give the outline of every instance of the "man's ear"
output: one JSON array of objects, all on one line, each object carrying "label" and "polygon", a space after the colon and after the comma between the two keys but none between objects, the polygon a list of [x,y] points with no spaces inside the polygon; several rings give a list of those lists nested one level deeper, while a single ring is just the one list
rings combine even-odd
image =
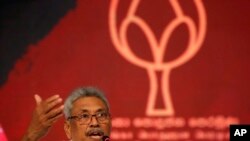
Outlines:
[{"label": "man's ear", "polygon": [[71,136],[71,130],[70,121],[65,121],[64,124],[64,129],[65,133],[68,138],[69,139],[73,138]]}]

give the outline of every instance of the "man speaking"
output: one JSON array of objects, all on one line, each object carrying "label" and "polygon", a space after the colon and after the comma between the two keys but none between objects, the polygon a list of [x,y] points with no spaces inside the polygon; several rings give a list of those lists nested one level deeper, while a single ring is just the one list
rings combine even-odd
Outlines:
[{"label": "man speaking", "polygon": [[35,95],[35,100],[37,105],[34,111],[32,119],[30,124],[25,134],[22,139],[22,141],[36,141],[40,139],[48,133],[50,127],[56,122],[58,118],[62,116],[64,111],[65,118],[64,129],[66,134],[69,140],[76,141],[99,141],[103,140],[108,141],[111,129],[111,118],[109,104],[104,94],[99,90],[95,88],[91,87],[83,87],[75,90],[71,93],[65,101],[64,105],[61,104],[62,100],[59,95],[52,96],[45,100],[42,100],[40,96]]}]

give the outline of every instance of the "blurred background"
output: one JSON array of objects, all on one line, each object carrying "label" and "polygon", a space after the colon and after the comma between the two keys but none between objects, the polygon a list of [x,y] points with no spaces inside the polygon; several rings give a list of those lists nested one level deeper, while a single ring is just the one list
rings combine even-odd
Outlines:
[{"label": "blurred background", "polygon": [[[106,1],[94,0],[28,0],[24,1],[10,0],[3,0],[1,5],[0,54],[0,135],[1,141],[7,140],[11,141],[20,140],[29,124],[35,105],[33,95],[38,94],[45,99],[54,94],[59,94],[65,99],[73,89],[82,86],[96,86],[104,91],[110,102],[113,121],[111,140],[144,141],[170,140],[187,141],[229,141],[229,124],[245,124],[250,123],[249,83],[250,77],[250,47],[249,37],[250,29],[250,14],[249,9],[250,1],[246,0],[237,1],[197,0],[159,0],[155,1],[145,0],[138,1],[130,0],[125,1],[113,0]],[[48,141],[57,141],[67,140],[63,130],[64,119],[62,117],[53,127],[47,136],[41,140]],[[128,12],[134,2],[138,2],[134,13],[130,16]],[[174,26],[174,20],[178,23]],[[168,33],[167,37],[162,33]]]}]

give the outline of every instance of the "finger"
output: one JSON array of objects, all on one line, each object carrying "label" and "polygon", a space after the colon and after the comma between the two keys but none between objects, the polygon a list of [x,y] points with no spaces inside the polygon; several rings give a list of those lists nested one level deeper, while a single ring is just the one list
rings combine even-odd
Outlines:
[{"label": "finger", "polygon": [[61,108],[55,109],[46,115],[47,116],[46,120],[47,118],[46,123],[51,126],[51,124],[55,123],[59,118],[63,116],[63,111],[62,113],[63,106],[59,107]]},{"label": "finger", "polygon": [[51,119],[62,113],[63,113],[63,107],[64,107],[62,104],[61,106],[52,110],[48,113],[46,115],[48,119]]},{"label": "finger", "polygon": [[35,94],[34,97],[37,105],[39,105],[41,103],[42,99],[38,94]]},{"label": "finger", "polygon": [[63,113],[59,113],[59,114],[52,118],[48,119],[48,118],[44,116],[41,120],[41,124],[43,127],[44,128],[50,128],[53,124],[54,123],[61,117],[63,116]]},{"label": "finger", "polygon": [[47,104],[46,105],[44,112],[45,113],[47,113],[51,111],[52,109],[53,111],[53,108],[57,105],[62,102],[62,98],[58,98],[53,101]]},{"label": "finger", "polygon": [[61,106],[58,108],[57,108],[50,112],[46,114],[43,114],[40,118],[41,123],[43,123],[44,127],[51,127],[54,122],[57,122],[55,121],[63,115],[62,109],[63,111],[63,105]]},{"label": "finger", "polygon": [[59,98],[61,96],[57,95],[54,95],[45,100],[46,103],[49,103]]},{"label": "finger", "polygon": [[48,125],[49,123],[52,127],[52,123],[53,125],[59,118],[63,116],[63,113],[61,113],[55,116],[56,117],[50,118],[48,121]]}]

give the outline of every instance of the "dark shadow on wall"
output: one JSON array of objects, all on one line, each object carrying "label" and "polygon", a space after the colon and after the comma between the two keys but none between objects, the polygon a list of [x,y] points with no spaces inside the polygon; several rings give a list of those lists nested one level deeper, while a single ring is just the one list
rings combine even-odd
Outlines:
[{"label": "dark shadow on wall", "polygon": [[0,7],[1,8],[0,15],[1,13],[0,41],[0,87],[7,81],[8,74],[13,67],[17,59],[21,58],[23,54],[25,54],[30,44],[34,44],[46,36],[51,30],[67,13],[69,11],[76,7],[76,0],[28,0],[22,1],[24,0],[3,0]]}]

